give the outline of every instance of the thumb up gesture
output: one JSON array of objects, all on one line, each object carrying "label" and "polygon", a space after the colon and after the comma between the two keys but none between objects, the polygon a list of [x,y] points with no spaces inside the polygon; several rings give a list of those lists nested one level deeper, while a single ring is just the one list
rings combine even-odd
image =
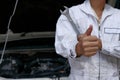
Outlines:
[{"label": "thumb up gesture", "polygon": [[100,39],[95,36],[92,36],[91,34],[93,30],[93,26],[91,24],[84,34],[80,34],[78,37],[78,42],[76,46],[76,51],[77,57],[80,57],[82,55],[88,57],[95,55],[97,51],[101,49],[102,48],[102,44]]}]

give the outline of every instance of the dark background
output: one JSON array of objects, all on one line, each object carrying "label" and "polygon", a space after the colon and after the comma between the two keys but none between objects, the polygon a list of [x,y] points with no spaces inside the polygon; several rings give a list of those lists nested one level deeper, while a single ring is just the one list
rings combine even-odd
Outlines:
[{"label": "dark background", "polygon": [[[12,19],[11,23],[10,28],[14,33],[27,32],[36,32],[51,31],[55,31],[56,22],[59,16],[60,16],[60,12],[59,11],[60,9],[64,10],[63,6],[66,6],[71,7],[72,5],[76,5],[81,3],[85,0],[19,0],[15,14],[13,18]],[[8,22],[11,15],[13,11],[15,3],[15,0],[0,0],[0,34],[2,34],[6,33],[7,29]]]}]

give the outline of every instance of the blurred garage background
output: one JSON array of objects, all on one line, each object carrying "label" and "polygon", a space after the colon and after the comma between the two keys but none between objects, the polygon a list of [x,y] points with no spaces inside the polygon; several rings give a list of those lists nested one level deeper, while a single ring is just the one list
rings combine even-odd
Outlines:
[{"label": "blurred garage background", "polygon": [[[70,68],[67,59],[66,59],[55,53],[54,42],[55,28],[57,20],[60,15],[59,9],[60,11],[60,9],[64,10],[63,6],[67,6],[70,7],[73,5],[81,4],[84,0],[19,0],[17,6],[15,13],[11,20],[8,33],[9,33],[8,38],[7,40],[6,36],[7,37],[8,24],[10,20],[10,16],[12,15],[16,1],[17,0],[0,0],[0,49],[0,53],[2,60],[1,58],[2,63],[0,65],[0,74],[1,78],[0,80],[5,80],[12,79],[10,80],[17,79],[31,79],[36,80],[34,79],[45,80],[66,80],[69,73]],[[109,0],[109,4],[117,8],[120,8],[120,0]],[[8,44],[5,46],[6,42]]]}]

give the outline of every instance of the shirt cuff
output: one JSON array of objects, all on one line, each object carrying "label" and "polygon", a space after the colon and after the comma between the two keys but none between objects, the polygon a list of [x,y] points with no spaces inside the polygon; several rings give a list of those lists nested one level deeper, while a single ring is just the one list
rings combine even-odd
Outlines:
[{"label": "shirt cuff", "polygon": [[70,42],[71,46],[70,44],[70,55],[68,55],[72,58],[76,58],[77,54],[76,56],[76,44],[78,43],[77,36],[76,37],[76,38],[71,41]]}]

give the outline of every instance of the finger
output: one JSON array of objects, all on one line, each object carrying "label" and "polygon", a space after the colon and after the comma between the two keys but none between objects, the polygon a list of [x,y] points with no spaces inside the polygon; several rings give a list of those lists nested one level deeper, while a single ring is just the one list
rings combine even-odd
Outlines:
[{"label": "finger", "polygon": [[96,54],[96,52],[87,52],[83,54],[84,56],[89,57],[90,57]]},{"label": "finger", "polygon": [[82,39],[85,41],[98,41],[98,38],[95,36],[87,36]]},{"label": "finger", "polygon": [[91,24],[84,34],[81,34],[77,36],[78,41],[81,41],[79,40],[86,36],[90,36],[93,29],[93,26]]},{"label": "finger", "polygon": [[85,34],[82,34],[78,35],[78,36],[77,40],[80,41],[84,38],[82,37],[85,37]]},{"label": "finger", "polygon": [[84,49],[84,52],[89,52],[87,53],[91,52],[95,52],[99,50],[99,47],[88,47]]},{"label": "finger", "polygon": [[83,42],[82,45],[84,48],[89,47],[98,47],[99,45],[98,41],[94,42]]},{"label": "finger", "polygon": [[93,29],[93,26],[91,24],[87,30],[86,29],[85,35],[89,36],[89,34],[90,36]]}]

